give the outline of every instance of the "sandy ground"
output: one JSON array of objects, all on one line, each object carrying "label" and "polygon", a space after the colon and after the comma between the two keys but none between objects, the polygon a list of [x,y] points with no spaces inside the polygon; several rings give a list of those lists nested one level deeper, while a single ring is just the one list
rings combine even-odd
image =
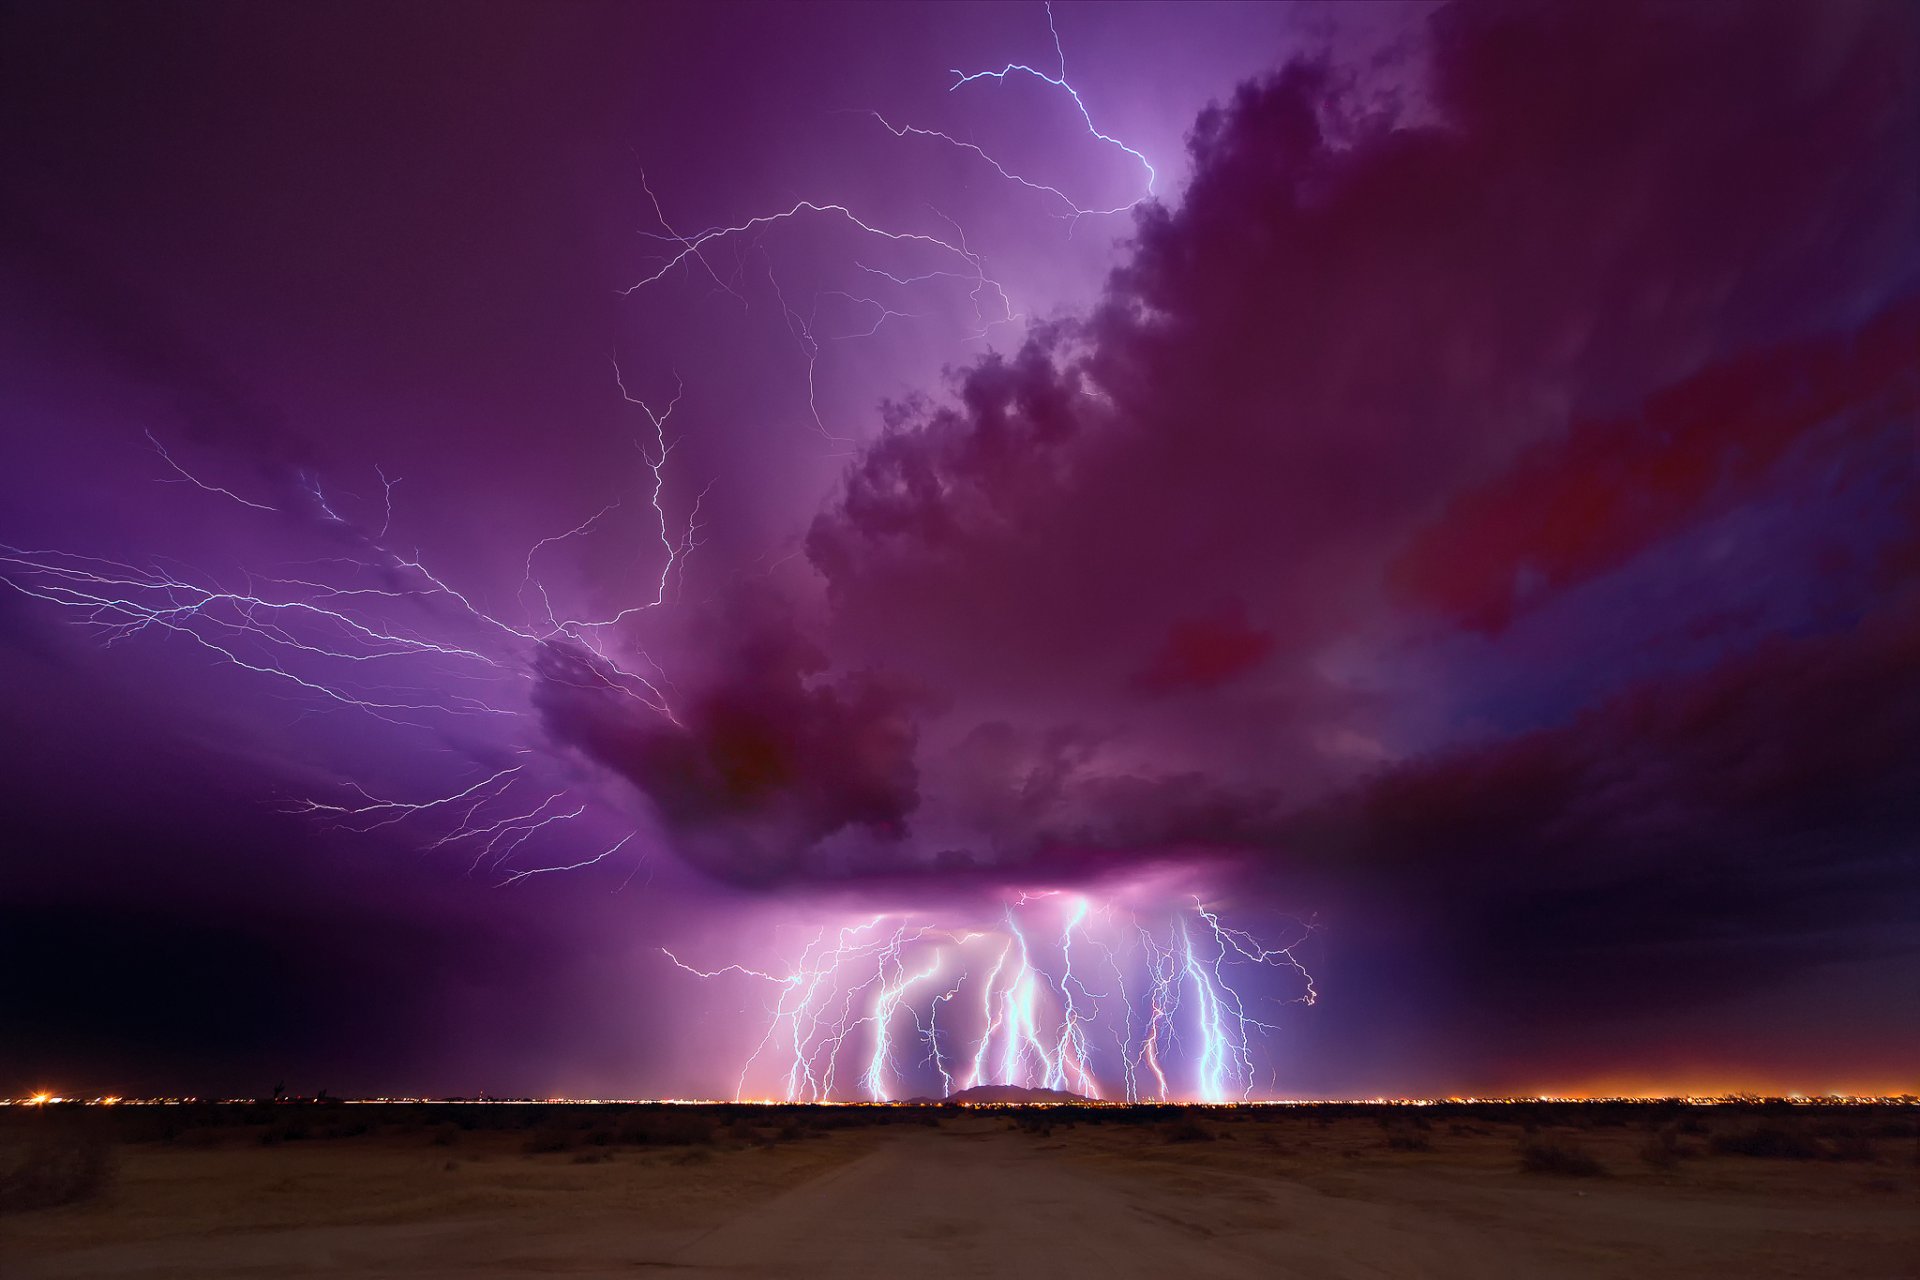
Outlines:
[{"label": "sandy ground", "polygon": [[629,1276],[667,1270],[717,1276],[941,1277],[945,1276],[1588,1277],[1920,1277],[1920,1175],[1907,1144],[1892,1143],[1874,1164],[1700,1156],[1670,1171],[1645,1168],[1634,1155],[1646,1134],[1626,1129],[1573,1135],[1610,1168],[1605,1178],[1565,1178],[1518,1171],[1514,1129],[1433,1134],[1431,1152],[1392,1151],[1374,1122],[1241,1118],[1207,1123],[1215,1141],[1170,1142],[1162,1129],[1082,1124],[1042,1133],[1014,1130],[1004,1114],[984,1113],[924,1128],[859,1129],[765,1146],[624,1150],[593,1164],[568,1153],[525,1155],[515,1134],[471,1135],[451,1149],[393,1136],[195,1151],[152,1145],[127,1148],[116,1188],[101,1202],[0,1218],[0,1274],[12,1280],[60,1277],[474,1276]]}]

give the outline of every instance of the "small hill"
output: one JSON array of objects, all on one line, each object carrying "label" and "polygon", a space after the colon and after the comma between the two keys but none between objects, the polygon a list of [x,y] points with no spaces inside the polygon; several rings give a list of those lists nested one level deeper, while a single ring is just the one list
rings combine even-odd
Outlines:
[{"label": "small hill", "polygon": [[945,1101],[960,1104],[1064,1104],[1089,1102],[1086,1097],[1069,1091],[1008,1085],[982,1085],[952,1093]]}]

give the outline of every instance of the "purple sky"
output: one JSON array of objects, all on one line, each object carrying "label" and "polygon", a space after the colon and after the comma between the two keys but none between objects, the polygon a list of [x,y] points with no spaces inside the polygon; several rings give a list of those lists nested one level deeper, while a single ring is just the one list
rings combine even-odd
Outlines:
[{"label": "purple sky", "polygon": [[[1025,6],[15,5],[1,21],[0,707],[8,732],[0,892],[0,1089],[724,1095],[790,1086],[778,1052],[741,1070],[817,971],[816,935],[855,939],[827,984],[850,1031],[836,1094],[931,1092],[1019,1005],[1052,1028],[979,1077],[1083,1073],[1118,1093],[1165,1065],[1174,1096],[1419,1094],[1589,1085],[1911,1089],[1920,1052],[1920,680],[1920,31],[1907,5],[1067,5]],[[1228,1060],[1209,1064],[1206,1002],[1226,992]]]}]

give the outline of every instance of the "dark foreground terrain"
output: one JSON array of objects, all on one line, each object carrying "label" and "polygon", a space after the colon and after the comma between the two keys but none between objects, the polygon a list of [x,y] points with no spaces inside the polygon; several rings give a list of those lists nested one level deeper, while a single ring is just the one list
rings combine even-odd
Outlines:
[{"label": "dark foreground terrain", "polygon": [[1920,1111],[1882,1106],[1543,1104],[1219,1109],[1058,1107],[1024,1109],[280,1104],[259,1106],[11,1108],[0,1114],[0,1274],[7,1277],[628,1276],[669,1269],[716,1276],[1387,1277],[1920,1277]]}]

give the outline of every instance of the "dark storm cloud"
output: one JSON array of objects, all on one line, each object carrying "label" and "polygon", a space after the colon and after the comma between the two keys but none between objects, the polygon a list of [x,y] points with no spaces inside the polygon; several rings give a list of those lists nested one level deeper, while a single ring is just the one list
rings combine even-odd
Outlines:
[{"label": "dark storm cloud", "polygon": [[1920,690],[1908,676],[1920,645],[1920,614],[1913,602],[1852,632],[1770,642],[1744,657],[1698,674],[1653,680],[1552,729],[1402,762],[1347,791],[1300,811],[1272,792],[1229,793],[1200,777],[1099,779],[1049,813],[1072,807],[1085,817],[1037,833],[1033,864],[1049,873],[1085,874],[1170,851],[1228,859],[1245,882],[1316,903],[1335,922],[1394,920],[1400,946],[1418,949],[1428,999],[1469,1003],[1482,1021],[1542,1020],[1676,1008],[1761,987],[1801,968],[1920,947],[1920,795],[1909,784],[1920,768]]},{"label": "dark storm cloud", "polygon": [[537,703],[548,731],[646,792],[684,854],[708,872],[728,880],[761,885],[788,877],[813,844],[849,826],[860,826],[883,840],[899,840],[918,801],[915,711],[925,708],[925,697],[900,682],[866,671],[818,681],[827,659],[782,617],[763,614],[743,621],[716,674],[678,710],[679,723],[669,723],[598,676],[592,654],[551,646],[540,657]]},{"label": "dark storm cloud", "polygon": [[1150,661],[1170,625],[1231,594],[1245,599],[1251,627],[1275,632],[1277,657],[1298,657],[1369,618],[1384,561],[1457,493],[1503,471],[1517,451],[1753,346],[1850,324],[1913,273],[1917,206],[1906,148],[1915,128],[1912,12],[1895,7],[1792,8],[1464,5],[1436,18],[1431,122],[1369,115],[1325,66],[1299,63],[1202,116],[1192,138],[1193,181],[1181,204],[1142,212],[1133,251],[1094,317],[961,375],[953,407],[896,419],[849,473],[844,496],[815,522],[808,548],[833,589],[845,638],[934,664],[958,684],[1109,692]]},{"label": "dark storm cloud", "polygon": [[[811,848],[851,827],[883,837],[856,862],[868,874],[1010,866],[1203,844],[1282,849],[1294,815],[1393,756],[1396,707],[1324,673],[1329,655],[1386,645],[1428,612],[1487,628],[1646,552],[1754,496],[1796,447],[1901,428],[1914,412],[1914,234],[1920,215],[1908,148],[1920,119],[1913,12],[1897,6],[1461,6],[1436,14],[1426,103],[1402,108],[1319,61],[1297,62],[1200,115],[1191,137],[1192,183],[1179,204],[1142,208],[1130,252],[1090,316],[1059,321],[953,375],[951,400],[895,403],[806,538],[833,612],[819,635],[842,669],[910,672],[952,704],[937,745],[910,697],[874,673],[823,682],[824,660],[785,630],[740,644],[677,728],[546,675],[549,727],[645,789],[700,863],[737,879],[849,871]],[[1486,841],[1405,839],[1419,869],[1494,893],[1472,859],[1515,856],[1607,780],[1568,763],[1501,809],[1470,784],[1498,748],[1426,753],[1403,777],[1447,779]],[[1741,804],[1715,802],[1687,722],[1639,723],[1624,760],[1677,760],[1633,777],[1640,812],[1665,814],[1703,848],[1745,841]],[[1735,657],[1763,640],[1760,611],[1718,599],[1710,580],[1695,591]],[[1632,823],[1598,824],[1543,867],[1632,857]],[[1393,805],[1406,780],[1363,784],[1340,804]],[[1548,768],[1539,739],[1522,738],[1509,769]],[[1736,683],[1717,699],[1727,715],[1763,686]],[[1850,758],[1874,787],[1889,765],[1870,755]],[[1379,861],[1356,847],[1351,874],[1372,876]]]},{"label": "dark storm cloud", "polygon": [[1320,868],[1361,898],[1400,903],[1426,920],[1443,953],[1492,1007],[1519,1016],[1683,1004],[1770,981],[1789,969],[1920,943],[1912,924],[1920,896],[1920,797],[1909,783],[1920,767],[1920,690],[1909,676],[1920,642],[1920,614],[1910,605],[1839,636],[1770,641],[1751,654],[1698,675],[1653,681],[1558,728],[1402,765],[1349,794],[1281,823],[1272,834],[1282,862]]}]

